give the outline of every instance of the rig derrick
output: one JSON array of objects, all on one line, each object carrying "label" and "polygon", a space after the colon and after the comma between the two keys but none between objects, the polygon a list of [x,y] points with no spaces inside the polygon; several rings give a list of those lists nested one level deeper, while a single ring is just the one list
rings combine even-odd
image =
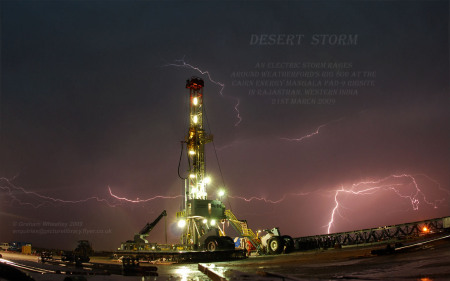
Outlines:
[{"label": "rig derrick", "polygon": [[219,222],[226,219],[225,212],[225,206],[221,201],[208,199],[207,191],[207,187],[210,182],[210,178],[206,174],[205,151],[205,144],[213,140],[213,136],[206,133],[204,126],[204,118],[203,95],[204,82],[201,78],[193,77],[186,82],[186,88],[189,89],[189,129],[184,141],[186,145],[187,149],[189,167],[188,172],[188,176],[185,180],[184,197],[184,201],[182,205],[181,211],[177,213],[178,225],[184,229],[181,238],[181,244],[191,250],[201,250],[205,249],[209,251],[224,250],[230,250],[234,249],[234,242],[230,237],[222,235],[224,230],[220,229]]}]

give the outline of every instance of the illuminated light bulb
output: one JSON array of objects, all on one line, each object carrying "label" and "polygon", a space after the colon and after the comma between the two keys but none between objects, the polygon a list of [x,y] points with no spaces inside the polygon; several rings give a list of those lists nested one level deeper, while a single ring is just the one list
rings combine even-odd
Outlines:
[{"label": "illuminated light bulb", "polygon": [[210,177],[206,177],[204,180],[204,181],[205,184],[209,184],[211,182],[211,178]]},{"label": "illuminated light bulb", "polygon": [[220,197],[221,197],[225,195],[225,191],[223,190],[219,190],[218,195]]},{"label": "illuminated light bulb", "polygon": [[196,105],[198,104],[198,99],[199,98],[195,97],[193,99],[193,104]]},{"label": "illuminated light bulb", "polygon": [[184,220],[179,220],[177,225],[179,226],[177,227],[184,228],[186,224],[186,221]]},{"label": "illuminated light bulb", "polygon": [[194,150],[190,150],[189,153],[191,155],[195,155],[195,151]]},{"label": "illuminated light bulb", "polygon": [[196,114],[193,118],[193,122],[196,124],[198,121],[198,117]]},{"label": "illuminated light bulb", "polygon": [[190,174],[190,178],[196,178],[196,175],[194,174]]},{"label": "illuminated light bulb", "polygon": [[205,225],[207,223],[207,219],[204,219],[203,222]]},{"label": "illuminated light bulb", "polygon": [[216,222],[213,218],[210,223],[212,227],[213,226],[217,223]]}]

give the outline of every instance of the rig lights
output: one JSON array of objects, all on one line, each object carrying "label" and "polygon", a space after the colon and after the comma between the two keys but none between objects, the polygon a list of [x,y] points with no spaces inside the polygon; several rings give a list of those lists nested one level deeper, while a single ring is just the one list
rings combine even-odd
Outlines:
[{"label": "rig lights", "polygon": [[217,194],[220,201],[222,200],[222,198],[225,194],[225,190],[224,189],[220,189]]},{"label": "rig lights", "polygon": [[198,105],[198,99],[199,98],[195,97],[193,99],[193,105]]},{"label": "rig lights", "polygon": [[186,221],[184,220],[179,220],[177,224],[179,226],[177,227],[184,228],[186,224]]},{"label": "rig lights", "polygon": [[[218,222],[214,219],[212,219],[209,221],[209,225],[211,226],[215,226],[217,223]],[[203,224],[207,225],[208,224],[208,220],[209,219],[205,218],[202,220]]]},{"label": "rig lights", "polygon": [[209,177],[205,177],[204,179],[204,183],[207,184],[211,183],[211,178]]},{"label": "rig lights", "polygon": [[[211,226],[215,226],[217,223],[218,222],[214,219],[212,219],[209,221],[209,225]],[[206,218],[204,218],[202,222],[203,222],[203,224],[207,225],[208,223],[208,219]]]},{"label": "rig lights", "polygon": [[195,151],[193,150],[189,150],[189,154],[191,155],[195,155]]},{"label": "rig lights", "polygon": [[199,116],[195,115],[193,117],[193,121],[196,125],[198,122],[198,117]]},{"label": "rig lights", "polygon": [[189,176],[191,179],[196,178],[196,174],[190,174]]}]

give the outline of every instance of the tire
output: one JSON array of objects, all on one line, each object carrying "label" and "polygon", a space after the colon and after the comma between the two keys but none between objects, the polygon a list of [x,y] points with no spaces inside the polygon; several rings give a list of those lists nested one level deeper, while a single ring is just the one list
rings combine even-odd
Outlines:
[{"label": "tire", "polygon": [[293,252],[295,248],[294,240],[290,236],[286,235],[284,235],[283,237],[282,235],[283,242],[284,240],[285,252],[286,254],[289,253]]},{"label": "tire", "polygon": [[222,236],[218,238],[220,239],[219,245],[221,250],[233,250],[235,249],[235,245],[233,239],[230,237],[226,236]]},{"label": "tire", "polygon": [[204,243],[205,249],[206,250],[210,252],[213,252],[219,250],[219,244],[218,239],[220,237],[213,236],[209,236],[205,241],[205,245]]},{"label": "tire", "polygon": [[270,239],[269,240],[267,246],[269,254],[279,254],[283,251],[284,245],[284,240],[279,236],[274,236]]}]

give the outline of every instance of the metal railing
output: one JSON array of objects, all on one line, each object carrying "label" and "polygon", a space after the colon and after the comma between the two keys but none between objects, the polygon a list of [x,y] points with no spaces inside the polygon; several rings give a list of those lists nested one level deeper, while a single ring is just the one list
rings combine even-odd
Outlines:
[{"label": "metal railing", "polygon": [[398,240],[412,238],[427,234],[448,231],[450,230],[444,221],[450,220],[450,217],[445,217],[433,219],[401,224],[353,231],[319,235],[294,238],[296,249],[302,250],[333,247],[336,245],[344,246],[349,245],[359,245],[383,242],[395,239]]}]

